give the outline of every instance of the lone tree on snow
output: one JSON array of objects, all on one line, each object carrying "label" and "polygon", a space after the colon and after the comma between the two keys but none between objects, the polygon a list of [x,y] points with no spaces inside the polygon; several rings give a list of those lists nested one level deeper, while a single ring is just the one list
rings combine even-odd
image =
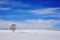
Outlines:
[{"label": "lone tree on snow", "polygon": [[10,30],[12,30],[14,32],[16,30],[16,26],[17,25],[13,24],[10,26]]}]

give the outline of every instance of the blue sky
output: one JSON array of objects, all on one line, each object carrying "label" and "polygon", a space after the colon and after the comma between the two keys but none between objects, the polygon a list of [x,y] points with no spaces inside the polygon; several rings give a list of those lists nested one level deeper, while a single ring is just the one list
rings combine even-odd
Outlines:
[{"label": "blue sky", "polygon": [[60,28],[60,1],[58,0],[0,0],[0,29],[8,29],[8,27],[12,24],[16,24],[17,25],[17,29],[52,29],[59,30]]}]

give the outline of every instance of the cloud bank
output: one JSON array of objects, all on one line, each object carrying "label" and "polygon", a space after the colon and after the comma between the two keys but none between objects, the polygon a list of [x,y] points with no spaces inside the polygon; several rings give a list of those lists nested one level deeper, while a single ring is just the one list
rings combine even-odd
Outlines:
[{"label": "cloud bank", "polygon": [[26,20],[21,22],[17,22],[11,21],[0,20],[0,27],[4,28],[8,28],[9,30],[9,28],[12,24],[16,24],[18,30],[19,29],[54,29],[54,26],[59,23],[60,23],[60,21],[58,20],[44,20],[38,19],[40,20]]}]

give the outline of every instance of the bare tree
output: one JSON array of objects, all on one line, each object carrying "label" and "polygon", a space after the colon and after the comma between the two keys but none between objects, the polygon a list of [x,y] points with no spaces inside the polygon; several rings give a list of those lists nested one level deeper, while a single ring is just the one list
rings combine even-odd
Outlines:
[{"label": "bare tree", "polygon": [[16,30],[16,26],[17,25],[13,24],[10,26],[10,30],[12,30],[14,32]]}]

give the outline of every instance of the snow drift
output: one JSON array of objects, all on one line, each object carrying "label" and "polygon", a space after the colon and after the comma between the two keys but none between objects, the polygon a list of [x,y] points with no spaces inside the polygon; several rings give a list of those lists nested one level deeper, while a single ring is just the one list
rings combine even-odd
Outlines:
[{"label": "snow drift", "polygon": [[14,32],[13,32],[9,30],[0,30],[0,40],[60,40],[60,31],[48,30],[17,30]]}]

